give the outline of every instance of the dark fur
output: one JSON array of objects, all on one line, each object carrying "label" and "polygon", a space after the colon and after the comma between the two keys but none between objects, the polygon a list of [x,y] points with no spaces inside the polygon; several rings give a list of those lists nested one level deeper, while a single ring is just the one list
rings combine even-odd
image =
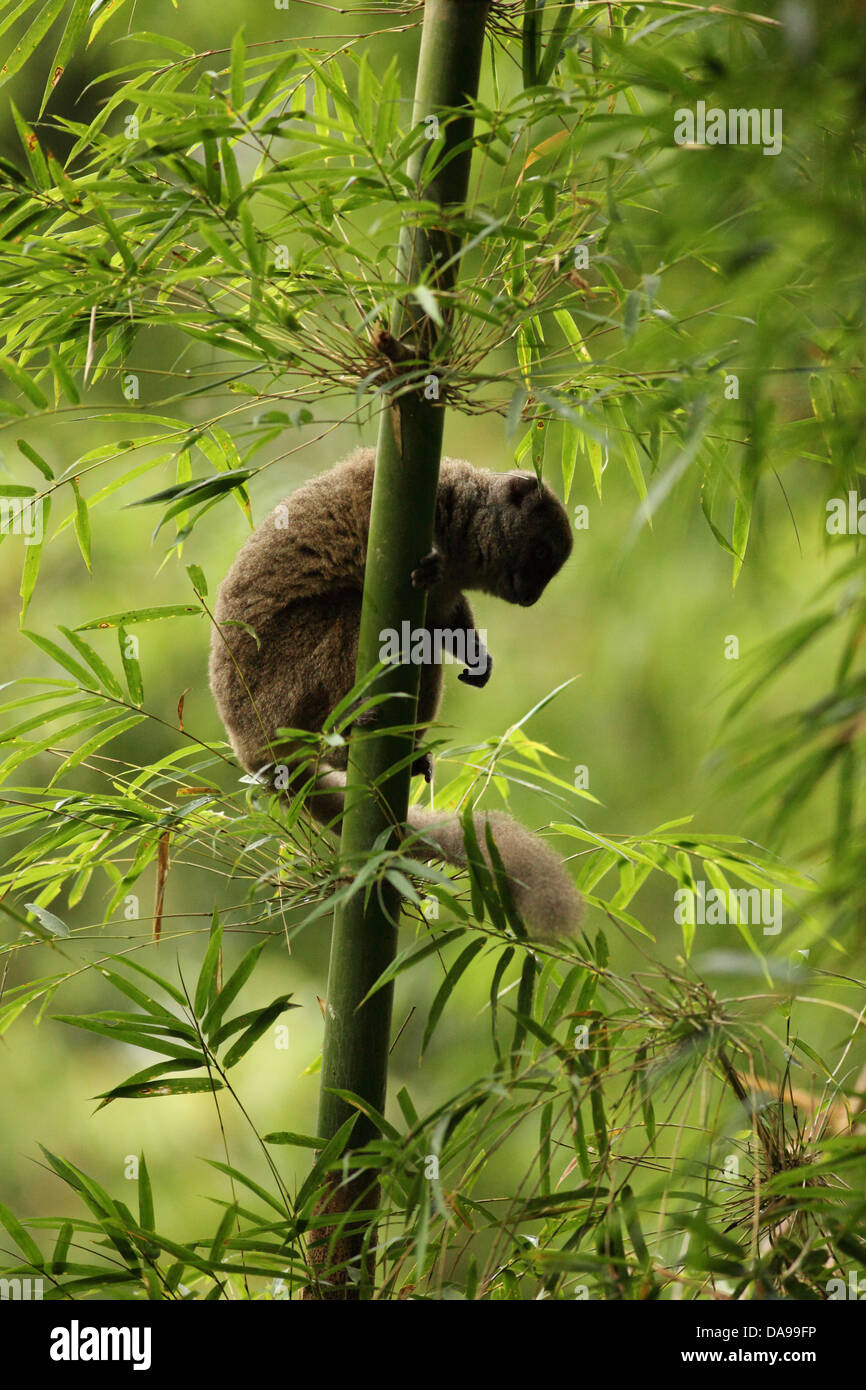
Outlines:
[{"label": "dark fur", "polygon": [[[219,591],[210,662],[211,686],[233,747],[241,763],[250,771],[291,759],[294,749],[274,736],[278,727],[317,731],[354,684],[361,599],[366,558],[375,452],[364,449],[305,484],[267,517],[245,543]],[[553,493],[530,473],[493,474],[458,460],[441,461],[433,554],[421,561],[412,579],[428,588],[427,629],[473,629],[474,619],[463,589],[476,589],[527,607],[535,602],[571,552],[572,538],[567,513]],[[518,907],[541,936],[554,936],[574,928],[579,915],[579,897],[551,850],[507,817],[494,813],[490,817]],[[465,864],[459,821],[414,807],[409,820],[452,863]],[[326,770],[310,805],[323,823],[335,822],[342,812],[342,773]],[[434,663],[422,666],[417,722],[424,726],[434,718],[441,699],[442,666]],[[485,653],[482,672],[463,671],[460,678],[484,685],[492,665]],[[332,769],[345,765],[345,757],[328,757]],[[484,845],[484,828],[478,816],[479,841]]]}]

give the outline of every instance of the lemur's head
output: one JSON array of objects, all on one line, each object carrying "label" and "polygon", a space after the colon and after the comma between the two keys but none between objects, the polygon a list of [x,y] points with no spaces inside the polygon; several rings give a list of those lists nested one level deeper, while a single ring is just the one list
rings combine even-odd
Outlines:
[{"label": "lemur's head", "polygon": [[570,555],[573,544],[572,530],[566,509],[548,486],[539,482],[534,472],[514,471],[498,476],[498,499],[497,515],[503,538],[500,557],[502,568],[498,575],[495,592],[505,600],[525,606],[533,605]]}]

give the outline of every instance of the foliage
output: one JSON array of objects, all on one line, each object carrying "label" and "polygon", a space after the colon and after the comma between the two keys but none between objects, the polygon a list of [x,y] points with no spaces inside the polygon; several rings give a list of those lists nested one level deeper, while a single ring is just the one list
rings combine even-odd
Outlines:
[{"label": "foliage", "polygon": [[[460,809],[528,787],[544,796],[589,908],[584,936],[565,949],[528,942],[498,873],[475,861],[465,883],[385,849],[345,872],[330,841],[311,832],[302,795],[283,802],[236,774],[229,751],[146,704],[150,672],[134,640],[142,623],[168,622],[179,644],[208,628],[213,602],[200,567],[179,565],[176,603],[118,609],[56,632],[21,631],[62,674],[7,681],[0,830],[9,845],[0,905],[11,926],[0,1031],[37,1003],[39,1018],[74,975],[93,970],[135,1010],[53,1015],[64,1023],[141,1047],[159,1058],[100,1095],[100,1105],[204,1091],[215,1109],[237,1103],[265,1153],[269,1187],[225,1161],[217,1227],[180,1243],[159,1233],[147,1165],[140,1160],[138,1216],[72,1164],[46,1151],[47,1163],[89,1211],[87,1218],[0,1217],[16,1250],[7,1273],[40,1271],[55,1297],[179,1298],[293,1295],[314,1278],[305,1241],[328,1173],[344,1171],[338,1144],[324,1145],[294,1194],[281,1171],[281,1149],[319,1147],[316,1135],[258,1132],[228,1072],[292,1005],[290,993],[228,1017],[271,938],[288,945],[350,895],[396,886],[417,929],[389,973],[402,976],[436,953],[443,978],[426,1007],[426,1052],[464,975],[486,981],[489,1048],[472,1083],[452,1094],[443,1054],[437,1103],[419,1115],[406,1087],[362,1160],[381,1175],[379,1298],[498,1298],[823,1297],[829,1279],[863,1263],[862,982],[846,967],[864,905],[862,783],[864,560],[845,541],[821,607],[769,641],[733,698],[718,757],[733,780],[756,779],[768,824],[735,837],[693,831],[686,815],[645,834],[599,835],[589,823],[594,799],[562,776],[554,754],[517,724],[482,745],[436,750],[456,769],[436,803]],[[606,469],[627,474],[635,495],[623,545],[682,492],[699,508],[737,583],[770,506],[809,506],[823,528],[826,499],[858,491],[863,319],[862,55],[847,19],[801,2],[779,16],[670,3],[584,6],[503,1],[493,6],[486,85],[477,106],[472,196],[448,217],[464,241],[453,321],[416,377],[435,376],[449,410],[499,415],[512,456],[563,482],[588,477],[602,499]],[[124,4],[0,4],[0,30],[22,28],[0,83],[57,43],[48,83],[26,117],[12,109],[23,161],[0,161],[3,430],[16,441],[16,474],[0,478],[3,511],[38,504],[45,535],[25,547],[19,606],[30,625],[43,551],[70,527],[89,570],[95,533],[129,504],[174,562],[199,522],[230,502],[251,522],[250,484],[264,471],[348,419],[367,427],[383,407],[391,367],[375,344],[394,307],[393,250],[401,227],[439,218],[404,172],[410,153],[425,148],[425,182],[442,155],[435,123],[413,124],[399,61],[379,64],[364,28],[332,45],[247,44],[241,29],[226,52],[199,54],[175,36],[133,32],[122,41],[123,65],[100,73],[104,102],[90,124],[51,113],[51,94],[79,45],[102,42]],[[714,987],[692,957],[700,879],[722,895],[742,889],[782,895],[788,917],[784,946],[733,911],[741,945],[713,962]],[[760,147],[684,149],[673,143],[675,111],[701,101],[726,109],[760,105],[784,112],[784,153],[768,158]],[[208,936],[195,989],[137,958],[174,936],[160,892],[178,860],[200,872]],[[825,640],[842,648],[828,692],[806,708],[748,725],[752,704]],[[782,858],[783,832],[833,776],[837,819],[802,868]],[[103,439],[57,473],[37,446],[42,425],[89,421]],[[654,903],[683,893],[682,952],[674,969],[656,962]],[[845,1028],[825,1059],[810,1041],[815,1009],[836,1010]],[[535,1156],[503,1192],[497,1161],[530,1135]],[[376,22],[413,42],[418,6],[376,9]],[[126,907],[149,867],[158,884],[152,924]],[[610,959],[611,927],[646,957],[632,974]],[[98,944],[107,925],[129,934],[129,947],[110,955]],[[434,320],[443,307],[423,280],[411,292]],[[310,760],[345,735],[339,711]],[[137,757],[142,730],[159,735],[159,757]],[[30,1231],[55,1238],[47,1255]]]}]

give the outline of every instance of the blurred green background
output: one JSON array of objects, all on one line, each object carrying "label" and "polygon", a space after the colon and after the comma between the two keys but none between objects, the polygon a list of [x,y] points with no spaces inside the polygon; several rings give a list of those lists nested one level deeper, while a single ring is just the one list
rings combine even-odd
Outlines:
[{"label": "blurred green background", "polygon": [[[599,501],[588,471],[577,472],[568,504],[589,507],[589,529],[577,532],[573,557],[534,610],[520,610],[478,594],[474,609],[497,665],[485,691],[467,689],[449,671],[441,717],[453,743],[475,743],[500,734],[556,686],[578,677],[533,719],[526,732],[557,752],[563,777],[585,764],[598,807],[585,803],[586,823],[599,832],[642,833],[672,817],[690,814],[701,832],[733,832],[761,839],[764,823],[747,787],[722,792],[710,762],[739,663],[725,658],[726,639],[737,637],[741,660],[805,612],[851,539],[827,543],[824,506],[809,463],[788,466],[783,489],[768,478],[759,493],[749,558],[733,590],[730,558],[716,545],[700,511],[698,480],[679,485],[649,528],[637,524],[635,492],[620,462],[610,462]],[[38,1142],[69,1158],[122,1198],[126,1156],[146,1151],[162,1229],[184,1238],[213,1223],[208,1195],[226,1196],[225,1183],[199,1160],[226,1156],[212,1101],[200,1096],[113,1105],[95,1115],[93,1097],[152,1059],[51,1021],[51,1009],[35,1028],[28,1013],[2,1038],[0,1197],[21,1216],[61,1212],[71,1199],[38,1160]],[[27,624],[42,634],[129,606],[184,601],[189,591],[184,564],[200,564],[212,594],[247,532],[239,509],[226,502],[196,529],[181,558],[162,563],[166,541],[151,542],[151,513],[124,509],[125,492],[95,518],[92,579],[85,570],[70,527],[47,551]],[[289,1048],[280,1051],[263,1040],[236,1069],[235,1082],[260,1132],[283,1129],[314,1134],[322,1024],[317,997],[325,994],[329,928],[326,920],[295,942],[290,958],[279,936],[240,1002],[248,1008],[285,989],[301,1007],[288,1015]],[[419,1109],[489,1067],[486,974],[462,979],[422,1070],[417,1057],[426,1013],[442,974],[435,956],[397,985],[395,1027],[410,1017],[392,1056],[391,1097],[405,1084]],[[290,14],[269,7],[187,0],[178,8],[158,0],[135,22],[214,52],[214,66],[223,66],[233,31],[243,22],[248,45],[321,36],[328,49],[343,28],[354,32],[358,17],[293,5]],[[147,709],[171,722],[184,691],[184,726],[206,741],[223,735],[206,684],[208,632],[200,620],[147,625],[139,633]],[[189,932],[140,955],[153,968],[173,977],[175,957],[188,983],[194,980],[215,901],[233,901],[228,885],[182,858],[171,865],[166,894],[165,933]],[[333,398],[304,431],[269,445],[270,457],[296,450],[251,484],[255,521],[301,482],[373,436],[344,426],[317,443],[323,425],[352,408]],[[625,973],[675,958],[683,949],[669,886],[652,879],[633,908],[655,936],[655,943],[609,928],[614,965]],[[17,631],[22,541],[7,537],[0,548],[0,616],[5,678],[57,672]],[[50,109],[90,119],[101,89],[91,86],[76,108],[70,96],[141,52],[110,27],[69,72]],[[446,424],[446,452],[496,470],[511,466],[502,418],[451,415]],[[764,696],[760,715],[767,718],[819,696],[836,655],[833,635]],[[27,439],[56,467],[112,436],[110,427],[85,423],[74,414],[31,426]],[[822,792],[789,834],[784,857],[808,874],[821,854],[828,793]],[[179,346],[166,334],[140,340],[134,353],[145,412]],[[411,86],[417,33],[376,38],[376,14],[364,19],[372,62],[380,72],[396,51],[407,96]],[[263,1164],[254,1138],[227,1099],[222,1107],[232,1164],[261,1175]],[[81,971],[52,1006],[66,1012],[118,1006],[93,973]],[[147,721],[110,751],[143,763],[171,750],[171,735]],[[16,104],[33,119],[49,54],[11,85]],[[686,265],[667,293],[681,308],[706,296],[706,270]],[[82,949],[60,945],[31,951],[34,975],[72,967]],[[694,958],[736,946],[734,927],[699,927]],[[512,809],[529,825],[545,823],[553,814],[544,799],[516,790]],[[524,1167],[530,1139],[517,1134],[498,1160],[503,1183]],[[131,931],[148,936],[154,877],[150,868],[138,885],[142,918]],[[281,1150],[277,1158],[291,1185],[305,1174],[305,1151]],[[2,433],[0,467],[19,476],[14,423]],[[812,1045],[836,1045],[841,1025],[817,1015]],[[102,381],[90,403],[120,404],[119,387]],[[47,756],[27,766],[31,783],[50,776],[55,763]],[[7,120],[0,129],[2,151],[16,158],[16,137]],[[131,933],[105,929],[105,949],[121,950]],[[93,635],[102,654],[114,659],[115,633]],[[90,921],[87,900],[67,915],[73,927]],[[186,413],[191,421],[209,414],[206,396]],[[719,981],[722,994],[737,987],[728,976]],[[774,392],[784,416],[786,388]],[[555,465],[549,480],[562,491]]]}]

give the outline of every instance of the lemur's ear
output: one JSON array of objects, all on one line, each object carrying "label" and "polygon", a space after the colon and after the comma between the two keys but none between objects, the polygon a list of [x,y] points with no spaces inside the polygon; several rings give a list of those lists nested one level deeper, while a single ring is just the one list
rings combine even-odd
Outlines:
[{"label": "lemur's ear", "polygon": [[533,491],[537,494],[540,488],[535,473],[522,472],[513,472],[508,475],[507,486],[507,499],[516,506],[521,506],[523,502]]}]

